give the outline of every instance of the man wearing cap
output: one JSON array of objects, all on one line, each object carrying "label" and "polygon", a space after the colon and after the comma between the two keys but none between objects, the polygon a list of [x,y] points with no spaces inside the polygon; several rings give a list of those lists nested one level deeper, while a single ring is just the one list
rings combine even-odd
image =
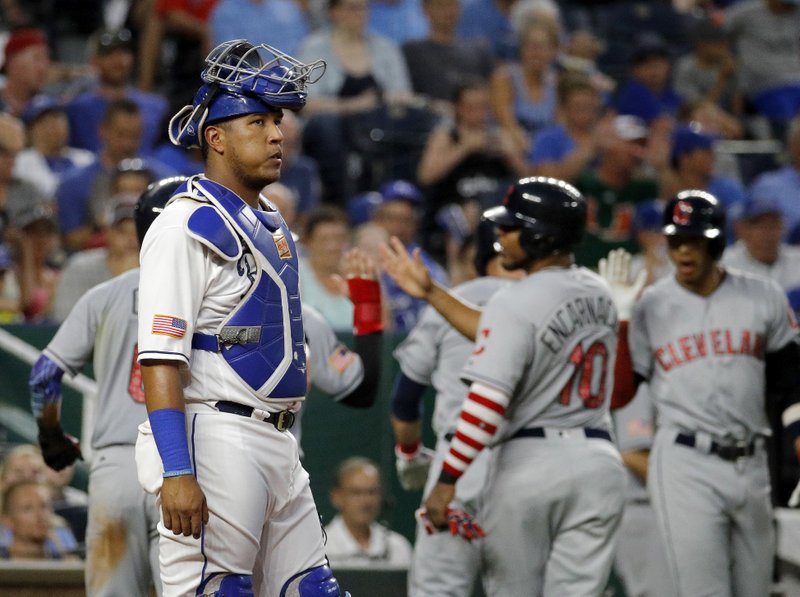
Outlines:
[{"label": "man wearing cap", "polygon": [[596,165],[585,170],[578,177],[576,185],[588,202],[589,209],[587,233],[583,241],[576,249],[576,263],[592,267],[613,248],[623,247],[632,252],[637,252],[631,232],[632,212],[638,203],[658,197],[660,189],[656,180],[640,174],[640,169],[644,162],[648,141],[648,131],[644,121],[637,117],[628,115],[621,115],[614,118],[610,139],[602,145],[599,159]]},{"label": "man wearing cap", "polygon": [[784,220],[780,205],[776,200],[766,197],[750,196],[730,211],[735,221],[734,225],[737,241],[726,249],[722,258],[723,265],[774,279],[787,293],[794,289],[800,288],[800,247],[792,246],[782,242]]},{"label": "man wearing cap", "polygon": [[[124,98],[110,103],[105,111],[99,130],[102,146],[95,161],[82,168],[75,169],[65,174],[57,190],[57,198],[59,206],[59,223],[65,248],[71,251],[80,250],[92,245],[94,234],[103,227],[93,216],[92,206],[104,201],[112,195],[111,183],[118,166],[123,160],[138,157],[137,151],[143,132],[143,116],[139,107],[133,100]],[[174,171],[151,159],[146,162],[154,178],[163,178],[173,175]]]},{"label": "man wearing cap", "polygon": [[674,117],[685,100],[673,90],[669,83],[671,67],[671,54],[665,43],[658,37],[646,37],[638,43],[631,57],[630,80],[620,91],[616,101],[617,113],[639,116],[649,124],[655,119],[662,116]]},{"label": "man wearing cap", "polygon": [[97,79],[94,88],[80,94],[67,104],[67,110],[70,122],[71,145],[97,152],[102,151],[103,141],[100,129],[106,111],[111,102],[126,98],[136,104],[142,116],[142,129],[140,143],[136,149],[145,155],[152,151],[162,133],[162,126],[168,107],[166,100],[159,95],[138,90],[130,85],[134,62],[134,52],[131,32],[126,29],[113,30],[101,30],[94,33],[90,40],[91,63],[95,71]]},{"label": "man wearing cap", "polygon": [[[422,193],[410,181],[396,180],[385,183],[379,190],[380,200],[371,211],[370,220],[384,229],[390,237],[397,237],[406,247],[409,252],[419,250],[422,258],[429,270],[433,279],[442,284],[447,284],[447,272],[429,256],[416,242],[418,217],[417,212],[424,200]],[[387,295],[395,331],[408,332],[414,327],[425,302],[411,297],[401,289],[389,276],[383,273],[384,288]]]},{"label": "man wearing cap", "polygon": [[134,221],[134,209],[139,193],[122,193],[114,196],[116,205],[113,211],[112,222],[106,233],[107,246],[81,251],[74,254],[67,260],[60,276],[51,317],[57,323],[62,322],[81,296],[92,287],[138,266],[139,249]]},{"label": "man wearing cap", "polygon": [[5,78],[5,85],[0,90],[0,111],[8,112],[16,116],[21,116],[28,104],[44,87],[49,73],[50,63],[49,50],[44,32],[39,29],[32,28],[17,30],[11,33],[5,46],[1,71]]},{"label": "man wearing cap", "polygon": [[744,199],[745,193],[743,188],[738,181],[732,178],[714,175],[715,157],[713,146],[715,139],[712,135],[704,132],[696,125],[685,125],[677,127],[673,132],[670,159],[676,177],[676,183],[679,189],[701,189],[713,194],[726,208]]},{"label": "man wearing cap", "polygon": [[46,95],[39,95],[30,102],[21,117],[27,128],[29,146],[20,152],[15,163],[14,175],[21,179],[26,180],[37,187],[41,192],[48,196],[54,196],[63,174],[73,168],[86,166],[94,160],[94,154],[90,151],[68,146],[69,124],[64,106],[56,100]]}]

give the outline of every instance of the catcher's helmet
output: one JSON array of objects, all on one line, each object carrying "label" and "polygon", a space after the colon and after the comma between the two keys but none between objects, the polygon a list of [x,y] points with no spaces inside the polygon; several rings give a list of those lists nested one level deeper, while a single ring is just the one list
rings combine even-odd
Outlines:
[{"label": "catcher's helmet", "polygon": [[662,230],[666,236],[682,235],[709,238],[708,247],[711,257],[716,260],[720,258],[726,245],[725,234],[725,213],[724,209],[716,197],[709,193],[701,190],[692,189],[683,191],[674,196],[667,204],[664,210],[662,221],[663,225]]},{"label": "catcher's helmet", "polygon": [[530,177],[519,180],[510,187],[501,206],[494,207],[484,212],[482,217],[498,226],[521,228],[520,245],[532,261],[554,254],[571,252],[574,246],[581,241],[586,226],[587,210],[585,199],[575,187],[561,180],[547,177]]},{"label": "catcher's helmet", "polygon": [[134,217],[139,245],[141,246],[146,233],[152,223],[161,212],[168,201],[175,192],[188,178],[184,176],[175,176],[159,180],[150,184],[140,196],[134,208]]},{"label": "catcher's helmet", "polygon": [[222,43],[211,51],[205,60],[205,67],[201,74],[203,84],[196,93],[192,104],[185,106],[171,118],[169,125],[169,135],[172,143],[185,147],[200,147],[203,142],[202,133],[204,126],[230,118],[281,109],[300,110],[305,104],[307,93],[307,85],[314,83],[324,74],[325,62],[321,60],[306,65],[275,48],[266,44],[254,45],[242,38]]}]

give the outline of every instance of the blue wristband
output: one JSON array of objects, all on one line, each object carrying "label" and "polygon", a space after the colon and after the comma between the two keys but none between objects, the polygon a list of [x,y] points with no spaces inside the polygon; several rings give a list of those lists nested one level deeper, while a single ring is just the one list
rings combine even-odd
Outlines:
[{"label": "blue wristband", "polygon": [[149,412],[150,423],[156,443],[163,465],[165,478],[193,474],[185,427],[185,413],[178,409],[167,408]]}]

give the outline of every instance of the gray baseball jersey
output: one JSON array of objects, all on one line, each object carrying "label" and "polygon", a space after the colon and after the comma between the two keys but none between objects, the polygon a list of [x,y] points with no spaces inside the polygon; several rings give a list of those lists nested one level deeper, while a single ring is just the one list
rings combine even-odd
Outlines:
[{"label": "gray baseball jersey", "polygon": [[82,296],[43,352],[70,375],[78,374],[91,356],[98,385],[98,405],[91,443],[93,449],[122,444],[134,446],[138,434],[137,426],[147,418],[139,366],[137,360],[137,300],[139,269],[134,269],[95,287]]},{"label": "gray baseball jersey", "polygon": [[69,374],[77,374],[91,356],[98,385],[98,403],[91,442],[94,450],[89,479],[89,512],[86,537],[87,548],[86,575],[87,594],[93,597],[124,595],[149,595],[149,586],[155,581],[157,593],[161,595],[161,584],[158,579],[157,533],[156,526],[159,516],[154,497],[146,494],[138,483],[134,455],[138,425],[147,418],[137,354],[137,292],[140,270],[134,269],[88,290],[77,302],[44,352]]},{"label": "gray baseball jersey", "polygon": [[[422,385],[432,385],[436,391],[436,397],[432,425],[438,438],[455,431],[460,408],[467,394],[468,386],[460,380],[460,373],[475,345],[459,333],[429,305],[423,311],[419,321],[406,338],[393,352],[401,370],[407,377]],[[453,288],[454,293],[473,304],[483,306],[498,289],[509,284],[509,280],[495,277],[481,277]]]},{"label": "gray baseball jersey", "polygon": [[[605,587],[613,560],[615,536],[622,512],[624,493],[624,470],[616,447],[599,434],[610,428],[609,401],[613,384],[613,365],[616,355],[618,318],[606,281],[584,267],[542,269],[494,294],[482,312],[476,345],[461,375],[474,383],[475,392],[491,391],[508,400],[504,424],[494,438],[500,441],[492,448],[486,487],[478,517],[488,534],[483,540],[484,581],[488,595],[599,595]],[[480,394],[471,395],[464,405],[487,403]],[[464,408],[459,431],[475,416]],[[514,437],[515,432],[527,429],[541,433],[532,437]],[[457,434],[445,465],[461,444]]]},{"label": "gray baseball jersey", "polygon": [[800,287],[800,248],[784,244],[780,246],[778,257],[774,264],[768,265],[753,259],[741,240],[725,249],[721,262],[726,268],[757,274],[773,279],[786,291]]},{"label": "gray baseball jersey", "polygon": [[630,326],[629,339],[635,371],[649,381],[650,391],[659,413],[659,425],[693,431],[702,431],[718,438],[749,439],[756,435],[770,435],[770,428],[764,408],[764,353],[778,350],[797,337],[785,294],[773,280],[728,270],[720,286],[711,296],[703,297],[680,286],[674,277],[663,279],[646,289],[634,308]]},{"label": "gray baseball jersey", "polygon": [[606,283],[594,272],[582,267],[558,268],[541,270],[500,291],[491,298],[481,317],[476,345],[462,373],[464,379],[488,384],[512,396],[506,413],[507,427],[495,438],[499,440],[523,428],[532,426],[569,428],[576,427],[610,428],[609,401],[613,385],[613,366],[617,343],[617,314]]},{"label": "gray baseball jersey", "polygon": [[[424,309],[418,322],[394,353],[403,373],[417,383],[435,387],[436,394],[432,425],[438,438],[435,459],[431,466],[423,496],[427,496],[439,475],[442,463],[449,448],[449,442],[445,436],[454,433],[461,407],[467,395],[468,386],[459,379],[460,373],[474,346],[472,342],[459,333],[439,314],[429,306]],[[475,580],[480,568],[480,541],[468,542],[447,533],[428,534],[418,527],[413,549],[413,561],[409,571],[408,590],[409,597],[424,597],[428,595],[471,596]],[[486,483],[489,450],[480,454],[457,483],[453,506],[475,514],[480,506],[479,498]],[[455,287],[452,292],[473,304],[483,306],[496,291],[510,283],[508,279],[493,277],[481,277]]]},{"label": "gray baseball jersey", "polygon": [[[337,401],[349,393],[360,384],[364,376],[364,367],[360,356],[341,343],[328,323],[317,310],[304,303],[303,310],[304,330],[308,346],[309,356],[309,373],[312,385],[317,389],[327,394]],[[294,425],[290,430],[300,444],[302,437],[302,416],[308,405],[304,404],[297,412]],[[300,446],[301,459],[303,455],[302,445]]]},{"label": "gray baseball jersey", "polygon": [[[769,475],[766,454],[759,436],[771,433],[765,411],[765,355],[797,340],[796,325],[785,295],[775,281],[729,269],[714,292],[705,297],[685,289],[671,276],[647,288],[634,308],[628,335],[635,370],[649,381],[649,390],[657,409],[659,425],[648,466],[648,486],[671,576],[680,595],[707,594],[744,596],[769,594],[774,547]],[[737,441],[753,452],[738,458],[725,458],[713,445],[727,445]]]}]

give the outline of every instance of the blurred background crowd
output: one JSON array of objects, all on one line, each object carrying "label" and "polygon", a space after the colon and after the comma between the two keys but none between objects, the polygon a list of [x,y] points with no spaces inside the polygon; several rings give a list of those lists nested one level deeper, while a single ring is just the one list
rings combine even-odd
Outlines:
[{"label": "blurred background crowd", "polygon": [[[576,252],[579,264],[591,267],[612,248],[627,247],[652,281],[671,271],[660,229],[662,203],[681,188],[711,191],[728,209],[728,245],[722,262],[776,278],[800,310],[800,127],[800,0],[675,0],[671,1],[513,0],[0,0],[0,323],[60,323],[86,289],[139,265],[132,205],[151,181],[174,174],[190,175],[202,171],[201,152],[172,146],[166,134],[169,117],[192,100],[205,54],[219,42],[239,38],[272,45],[304,62],[324,58],[328,72],[310,90],[304,112],[284,115],[283,179],[264,190],[299,236],[302,248],[301,287],[303,301],[317,308],[336,330],[351,331],[352,306],[340,277],[344,251],[356,245],[376,257],[378,245],[392,235],[420,252],[439,280],[452,286],[474,277],[474,242],[480,211],[501,201],[510,180],[529,175],[549,175],[572,182],[587,198],[590,208],[588,235]],[[4,521],[13,526],[13,505],[24,500],[47,512],[54,507],[79,530],[83,521],[69,518],[83,498],[42,491],[42,487],[67,487],[68,479],[46,479],[39,456],[22,451],[12,457],[30,461],[22,480],[2,482]],[[422,306],[384,279],[387,330],[403,333],[413,328]],[[71,552],[57,529],[46,529],[50,549]]]}]

